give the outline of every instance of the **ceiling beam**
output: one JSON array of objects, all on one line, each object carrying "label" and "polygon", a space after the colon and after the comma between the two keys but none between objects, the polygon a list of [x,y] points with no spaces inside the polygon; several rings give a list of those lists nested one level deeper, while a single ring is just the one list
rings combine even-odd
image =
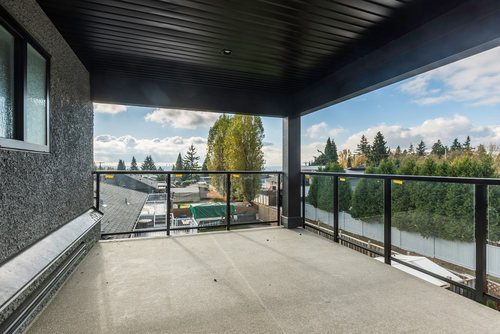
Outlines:
[{"label": "ceiling beam", "polygon": [[206,86],[128,76],[117,74],[109,74],[91,73],[91,98],[93,102],[98,103],[119,104],[126,105],[202,111],[257,115],[264,116],[284,117],[290,114],[293,110],[289,99],[284,96],[259,92],[221,88],[212,86]]},{"label": "ceiling beam", "polygon": [[343,68],[305,89],[295,96],[294,107],[296,114],[304,115],[383,87],[464,58],[487,50],[500,45],[500,0],[471,0],[459,6],[439,17],[423,25],[411,32]]}]

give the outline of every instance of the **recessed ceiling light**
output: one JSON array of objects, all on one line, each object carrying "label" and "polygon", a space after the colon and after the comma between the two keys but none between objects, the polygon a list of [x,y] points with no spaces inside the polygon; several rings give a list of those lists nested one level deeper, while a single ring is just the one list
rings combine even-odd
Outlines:
[{"label": "recessed ceiling light", "polygon": [[223,49],[222,52],[222,54],[227,55],[231,55],[232,53],[232,51],[228,49]]}]

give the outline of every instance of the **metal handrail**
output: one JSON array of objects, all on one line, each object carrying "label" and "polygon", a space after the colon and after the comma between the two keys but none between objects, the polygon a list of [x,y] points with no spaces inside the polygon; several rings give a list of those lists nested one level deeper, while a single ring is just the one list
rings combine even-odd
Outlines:
[{"label": "metal handrail", "polygon": [[351,173],[329,172],[301,172],[302,175],[309,175],[332,176],[346,177],[353,178],[370,178],[374,179],[410,181],[429,182],[456,183],[466,184],[485,185],[500,185],[500,178],[482,178],[460,177],[427,176],[411,175],[378,174],[363,174]]},{"label": "metal handrail", "polygon": [[440,279],[446,282],[451,283],[448,278],[431,273],[419,267],[410,265],[391,256],[392,198],[392,192],[391,181],[396,180],[404,181],[453,183],[474,185],[475,189],[474,195],[475,201],[475,227],[476,249],[476,288],[474,289],[455,282],[453,284],[457,285],[464,289],[475,292],[475,301],[485,304],[487,299],[493,297],[487,293],[486,255],[487,237],[487,228],[488,224],[487,219],[488,202],[487,185],[500,185],[500,178],[483,178],[428,176],[400,175],[380,174],[363,174],[331,172],[301,172],[302,184],[302,202],[303,214],[302,219],[303,229],[306,225],[305,218],[305,205],[306,199],[305,193],[306,175],[313,176],[328,176],[333,177],[334,223],[333,233],[328,233],[333,237],[335,242],[339,242],[339,210],[338,206],[339,192],[338,182],[339,178],[356,178],[379,179],[383,180],[384,208],[384,253],[385,263],[390,265],[392,260],[419,271]]},{"label": "metal handrail", "polygon": [[134,170],[136,171],[128,170],[96,170],[91,172],[94,174],[99,174],[97,175],[106,174],[136,174],[140,175],[145,174],[197,174],[258,174],[283,174],[283,171],[219,171],[185,170],[174,171],[144,170]]}]

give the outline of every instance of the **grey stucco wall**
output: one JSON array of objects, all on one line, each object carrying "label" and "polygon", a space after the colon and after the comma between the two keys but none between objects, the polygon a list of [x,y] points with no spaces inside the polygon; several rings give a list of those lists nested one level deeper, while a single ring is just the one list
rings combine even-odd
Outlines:
[{"label": "grey stucco wall", "polygon": [[93,205],[92,163],[93,155],[93,113],[90,98],[89,74],[82,64],[42,10],[34,0],[0,0],[0,5],[4,7],[16,20],[51,55],[50,88],[50,153],[46,154],[0,149],[0,263],[49,233],[86,211]]}]

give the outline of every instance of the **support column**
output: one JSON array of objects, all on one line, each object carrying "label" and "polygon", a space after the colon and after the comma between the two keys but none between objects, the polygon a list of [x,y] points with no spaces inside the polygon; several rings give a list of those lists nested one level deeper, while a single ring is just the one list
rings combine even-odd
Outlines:
[{"label": "support column", "polygon": [[282,224],[288,228],[295,228],[302,225],[301,210],[301,181],[300,168],[301,164],[300,155],[300,137],[301,133],[300,116],[295,117],[287,117],[283,118],[283,179]]}]

